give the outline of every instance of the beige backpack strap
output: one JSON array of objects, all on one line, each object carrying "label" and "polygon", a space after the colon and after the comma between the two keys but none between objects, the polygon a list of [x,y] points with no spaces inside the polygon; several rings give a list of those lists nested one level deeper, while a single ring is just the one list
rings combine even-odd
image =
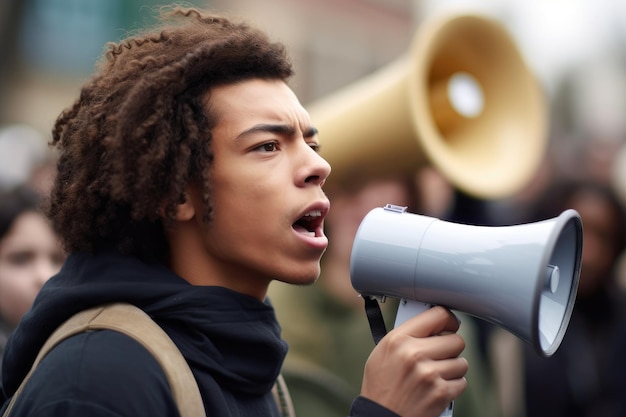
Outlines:
[{"label": "beige backpack strap", "polygon": [[295,417],[295,411],[287,386],[283,377],[280,373],[275,384],[272,391],[282,417]]},{"label": "beige backpack strap", "polygon": [[206,415],[203,403],[197,383],[186,361],[176,346],[166,333],[142,310],[132,305],[124,303],[116,303],[82,311],[69,319],[56,330],[46,342],[40,351],[30,371],[14,395],[4,415],[8,417],[14,402],[28,379],[36,367],[49,351],[64,339],[76,334],[92,330],[111,329],[127,335],[135,339],[155,357],[165,372],[174,398],[177,404],[181,417],[197,417]]},{"label": "beige backpack strap", "polygon": [[[153,355],[164,371],[168,380],[172,393],[177,404],[181,417],[199,417],[206,416],[203,403],[197,383],[186,361],[176,346],[166,333],[142,310],[130,304],[124,303],[117,303],[93,308],[78,313],[62,324],[48,339],[41,349],[30,370],[13,396],[3,416],[8,417],[15,401],[38,364],[51,350],[63,340],[74,335],[88,331],[110,329],[127,335],[137,341]],[[282,417],[295,417],[295,412],[284,378],[280,374],[273,389],[273,393]]]}]

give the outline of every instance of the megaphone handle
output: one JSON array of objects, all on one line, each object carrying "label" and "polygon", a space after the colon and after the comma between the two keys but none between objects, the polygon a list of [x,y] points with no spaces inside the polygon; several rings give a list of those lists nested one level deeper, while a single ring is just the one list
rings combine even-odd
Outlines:
[{"label": "megaphone handle", "polygon": [[395,322],[394,327],[397,327],[409,319],[416,316],[432,307],[432,305],[418,301],[406,299],[401,299],[397,310]]},{"label": "megaphone handle", "polygon": [[[394,327],[396,327],[403,323],[407,320],[427,310],[432,307],[432,305],[425,303],[413,300],[405,299],[401,299],[398,308],[395,321]],[[439,417],[452,417],[453,415],[454,402],[452,401],[449,405]]]}]

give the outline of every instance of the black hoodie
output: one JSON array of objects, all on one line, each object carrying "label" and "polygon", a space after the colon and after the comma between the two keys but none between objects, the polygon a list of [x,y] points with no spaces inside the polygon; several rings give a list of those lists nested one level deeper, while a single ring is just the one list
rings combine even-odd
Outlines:
[{"label": "black hoodie", "polygon": [[[112,302],[127,302],[135,305],[150,315],[172,339],[187,360],[199,385],[208,417],[227,416],[254,417],[279,415],[271,391],[287,351],[287,346],[280,336],[280,328],[270,304],[221,287],[191,285],[164,266],[143,263],[137,259],[110,253],[96,256],[71,254],[61,271],[44,285],[31,308],[9,340],[3,359],[2,388],[5,400],[11,397],[30,368],[39,350],[52,332],[69,317],[87,308]],[[174,416],[178,414],[164,374],[155,359],[138,343],[116,332],[105,330],[77,335],[58,345],[39,366],[13,409],[12,416],[40,415],[51,416]],[[369,415],[369,411],[390,415],[394,414],[360,397],[353,406],[352,415]]]}]

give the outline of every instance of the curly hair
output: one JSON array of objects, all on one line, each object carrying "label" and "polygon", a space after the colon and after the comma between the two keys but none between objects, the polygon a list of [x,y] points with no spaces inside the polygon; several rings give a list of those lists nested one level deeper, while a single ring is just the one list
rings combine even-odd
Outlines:
[{"label": "curly hair", "polygon": [[164,260],[169,250],[164,229],[173,223],[177,204],[183,201],[186,184],[193,183],[200,185],[206,210],[204,221],[211,221],[210,167],[213,159],[211,148],[211,129],[216,125],[216,117],[202,98],[212,87],[254,78],[288,80],[294,73],[283,44],[270,41],[265,33],[247,24],[192,8],[173,7],[161,13],[161,26],[110,44],[92,78],[85,83],[76,102],[58,117],[52,132],[52,142],[60,151],[55,181],[46,211],[68,252],[93,252],[106,248],[147,259]]}]

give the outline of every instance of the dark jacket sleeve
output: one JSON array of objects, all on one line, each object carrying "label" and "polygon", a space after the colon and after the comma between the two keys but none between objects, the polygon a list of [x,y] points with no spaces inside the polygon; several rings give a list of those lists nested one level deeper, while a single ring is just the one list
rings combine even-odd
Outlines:
[{"label": "dark jacket sleeve", "polygon": [[399,415],[392,411],[382,406],[377,403],[366,398],[361,396],[355,398],[352,404],[350,412],[350,417],[400,417]]},{"label": "dark jacket sleeve", "polygon": [[54,348],[41,362],[18,398],[12,411],[11,417],[85,417],[141,417],[180,416],[164,372],[154,357],[141,345],[129,337],[113,331],[104,330],[79,334],[64,341]]}]

